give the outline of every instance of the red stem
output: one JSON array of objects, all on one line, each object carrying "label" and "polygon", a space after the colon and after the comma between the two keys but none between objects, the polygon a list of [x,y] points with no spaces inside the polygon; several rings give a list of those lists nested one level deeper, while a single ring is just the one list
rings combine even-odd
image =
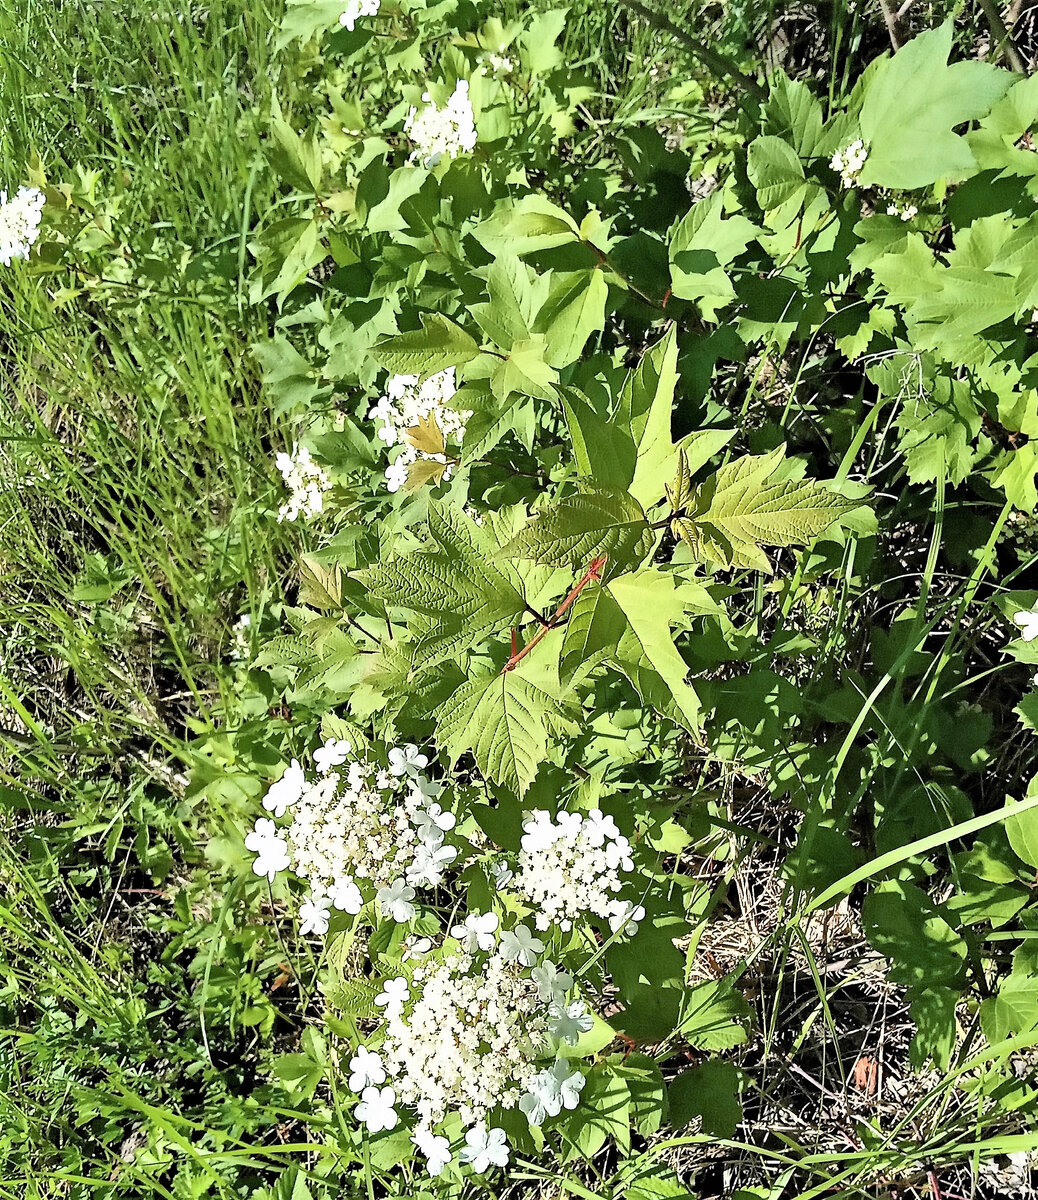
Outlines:
[{"label": "red stem", "polygon": [[502,675],[514,669],[523,658],[531,652],[534,648],[559,622],[589,583],[599,582],[608,557],[606,553],[595,558],[582,578],[567,595],[551,617],[525,646],[517,652],[515,630],[512,631],[512,654],[502,669]]}]

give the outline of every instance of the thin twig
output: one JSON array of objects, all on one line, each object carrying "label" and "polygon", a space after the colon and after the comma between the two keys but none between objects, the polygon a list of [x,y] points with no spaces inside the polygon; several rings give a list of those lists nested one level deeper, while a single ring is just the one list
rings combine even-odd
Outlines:
[{"label": "thin twig", "polygon": [[1024,61],[1017,48],[1010,32],[1003,21],[995,0],[979,0],[980,5],[989,23],[994,41],[996,53],[991,56],[994,60],[999,50],[1003,53],[1013,71],[1024,75],[1028,73]]},{"label": "thin twig", "polygon": [[895,52],[901,48],[905,40],[900,22],[901,11],[895,13],[887,0],[879,0],[880,6],[892,47]]},{"label": "thin twig", "polygon": [[679,41],[705,66],[718,75],[727,76],[748,95],[759,101],[766,99],[766,91],[757,81],[741,71],[725,56],[705,45],[668,17],[651,9],[637,0],[624,0],[628,7],[639,13],[653,26],[672,35]]}]

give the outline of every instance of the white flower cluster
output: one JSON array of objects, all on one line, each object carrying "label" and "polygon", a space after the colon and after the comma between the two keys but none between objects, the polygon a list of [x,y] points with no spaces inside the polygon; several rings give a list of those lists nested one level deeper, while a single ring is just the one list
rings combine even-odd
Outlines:
[{"label": "white flower cluster", "polygon": [[27,259],[30,251],[38,238],[45,198],[39,189],[21,187],[16,194],[9,199],[6,190],[0,190],[0,263],[8,267],[13,259]]},{"label": "white flower cluster", "polygon": [[835,152],[830,161],[830,167],[840,174],[843,187],[848,188],[855,186],[868,156],[868,150],[864,142],[860,139],[856,139],[842,150]]},{"label": "white flower cluster", "polygon": [[496,76],[510,74],[514,69],[514,64],[512,58],[491,52],[485,56],[484,64],[479,68],[481,74],[486,75],[490,73]]},{"label": "white flower cluster", "polygon": [[[473,411],[458,411],[449,405],[457,390],[454,367],[430,376],[423,383],[417,375],[394,375],[388,380],[385,393],[368,413],[369,418],[380,422],[376,435],[389,447],[400,446],[401,452],[384,473],[389,492],[395,492],[406,482],[409,468],[418,459],[448,463],[444,453],[428,453],[417,449],[407,437],[407,432],[430,420],[436,423],[445,444],[450,441],[461,443]],[[449,478],[451,468],[449,464],[445,466],[444,479]]]},{"label": "white flower cluster", "polygon": [[339,24],[352,33],[357,21],[362,17],[373,17],[378,14],[380,7],[380,0],[348,0],[346,8],[339,17]]},{"label": "white flower cluster", "polygon": [[887,206],[886,213],[889,215],[898,217],[904,222],[911,221],[914,217],[918,215],[918,208],[914,205],[907,205],[901,209],[896,203],[892,203]]},{"label": "white flower cluster", "polygon": [[230,656],[234,661],[241,661],[247,659],[250,655],[251,645],[250,641],[251,633],[251,614],[243,613],[238,618],[232,629],[232,638]]},{"label": "white flower cluster", "polygon": [[429,760],[413,744],[390,750],[388,770],[361,759],[349,760],[353,750],[348,742],[331,739],[313,754],[320,776],[310,781],[296,759],[267,793],[262,804],[278,819],[289,813],[291,823],[278,829],[270,819],[260,819],[245,844],[257,854],[252,870],[272,880],[278,871],[289,868],[310,882],[311,895],[300,908],[301,933],[327,933],[331,908],[356,915],[373,893],[383,913],[404,924],[416,915],[416,888],[436,888],[460,851],[445,842],[456,818],[436,801],[443,789],[422,772]]},{"label": "white flower cluster", "polygon": [[421,160],[426,167],[433,167],[444,157],[453,158],[473,150],[477,140],[473,111],[466,80],[459,80],[444,109],[431,102],[431,93],[425,92],[422,98],[425,103],[421,109],[412,106],[404,123],[404,130],[415,147],[408,161]]},{"label": "white flower cluster", "polygon": [[295,521],[301,514],[308,520],[323,512],[323,495],[332,486],[331,481],[324,469],[312,459],[310,452],[306,447],[297,447],[289,454],[280,451],[276,456],[276,465],[282,475],[285,484],[291,491],[290,499],[279,508],[278,522]]},{"label": "white flower cluster", "polygon": [[541,932],[555,926],[566,932],[586,913],[607,920],[613,930],[633,935],[645,910],[617,897],[623,886],[620,871],[633,871],[630,841],[622,835],[612,818],[595,809],[585,814],[562,811],[554,821],[546,810],[534,810],[525,817],[517,872],[510,885],[535,911],[535,925]]},{"label": "white flower cluster", "polygon": [[547,1044],[550,1021],[538,989],[519,962],[507,962],[500,953],[491,953],[477,971],[472,953],[463,950],[438,963],[416,967],[412,980],[417,991],[407,1015],[401,1008],[387,1012],[385,1036],[381,1052],[399,1101],[417,1112],[420,1126],[428,1128],[443,1121],[449,1111],[457,1111],[466,1127],[483,1122],[495,1106],[515,1107],[536,1072],[535,1057]]},{"label": "white flower cluster", "polygon": [[[1017,611],[1012,616],[1013,622],[1020,631],[1020,635],[1023,641],[1030,642],[1038,638],[1038,605],[1034,609]],[[1032,686],[1038,687],[1038,671],[1032,678]]]},{"label": "white flower cluster", "polygon": [[453,1159],[448,1140],[433,1130],[454,1112],[469,1129],[459,1157],[478,1173],[508,1163],[508,1145],[503,1130],[487,1126],[492,1109],[519,1107],[533,1125],[576,1106],[585,1077],[562,1059],[539,1071],[536,1060],[553,1038],[574,1043],[593,1023],[582,1000],[566,1001],[574,979],[547,960],[529,971],[543,945],[525,926],[498,934],[498,918],[493,913],[472,913],[452,931],[462,948],[439,960],[428,959],[413,970],[411,978],[388,979],[374,1002],[385,1010],[382,1045],[377,1053],[362,1045],[350,1063],[349,1086],[362,1097],[354,1113],[372,1132],[396,1126],[398,1104],[414,1110],[419,1118],[412,1140],[426,1157],[429,1174],[438,1176]]}]

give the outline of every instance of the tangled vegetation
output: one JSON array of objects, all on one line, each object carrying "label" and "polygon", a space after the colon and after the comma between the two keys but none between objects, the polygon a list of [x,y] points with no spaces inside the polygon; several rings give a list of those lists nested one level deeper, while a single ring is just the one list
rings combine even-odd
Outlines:
[{"label": "tangled vegetation", "polygon": [[1027,1197],[1038,1162],[1038,768],[1038,385],[1038,79],[1031,75],[1026,16],[888,8],[821,13],[702,5],[687,25],[648,0],[621,10],[457,0],[222,0],[183,12],[23,0],[0,12],[0,472],[0,832],[0,1196],[276,1200],[414,1197]]}]

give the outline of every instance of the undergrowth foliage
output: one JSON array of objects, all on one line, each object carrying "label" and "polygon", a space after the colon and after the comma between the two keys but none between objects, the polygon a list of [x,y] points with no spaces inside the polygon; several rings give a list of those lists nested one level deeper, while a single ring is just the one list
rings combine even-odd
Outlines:
[{"label": "undergrowth foliage", "polygon": [[[287,1039],[276,1003],[253,986],[218,1019],[256,1031],[284,1110],[310,1129],[318,1179],[362,1178],[368,1194],[460,1194],[483,1175],[496,1192],[515,1171],[593,1171],[615,1197],[685,1196],[676,1150],[734,1136],[740,1121],[767,1114],[750,959],[703,978],[700,946],[747,849],[770,838],[746,825],[724,791],[736,779],[797,819],[797,836],[778,865],[777,978],[794,944],[814,968],[811,920],[849,901],[912,1018],[911,1063],[970,1101],[976,1129],[1018,1132],[1034,1117],[1034,1062],[1016,1055],[1038,1041],[1035,874],[1038,864],[1038,789],[1029,742],[1038,726],[1038,595],[1020,575],[1033,564],[1038,432],[1036,79],[954,56],[950,21],[871,64],[847,96],[826,106],[808,85],[775,70],[762,97],[735,73],[724,133],[658,115],[687,108],[685,83],[665,84],[658,111],[590,120],[591,85],[561,51],[568,11],[531,9],[506,22],[473,5],[289,0],[278,39],[288,86],[271,115],[262,169],[282,192],[249,236],[244,303],[271,313],[271,336],[255,346],[267,399],[282,423],[260,508],[296,538],[294,578],[264,624],[238,620],[234,698],[186,752],[189,802],[205,813],[205,865],[226,890],[215,899],[197,879],[180,892],[178,937],[193,945],[192,906],[203,895],[223,939],[233,921],[298,983],[300,1032]],[[29,163],[26,188],[0,197],[0,261],[46,288],[57,307],[167,284],[174,269],[125,254],[96,174],[57,184]],[[889,1142],[918,1135],[860,1118],[855,1135],[886,1168]],[[199,947],[195,976],[234,969]],[[766,1036],[776,1055],[799,1030]]]}]

